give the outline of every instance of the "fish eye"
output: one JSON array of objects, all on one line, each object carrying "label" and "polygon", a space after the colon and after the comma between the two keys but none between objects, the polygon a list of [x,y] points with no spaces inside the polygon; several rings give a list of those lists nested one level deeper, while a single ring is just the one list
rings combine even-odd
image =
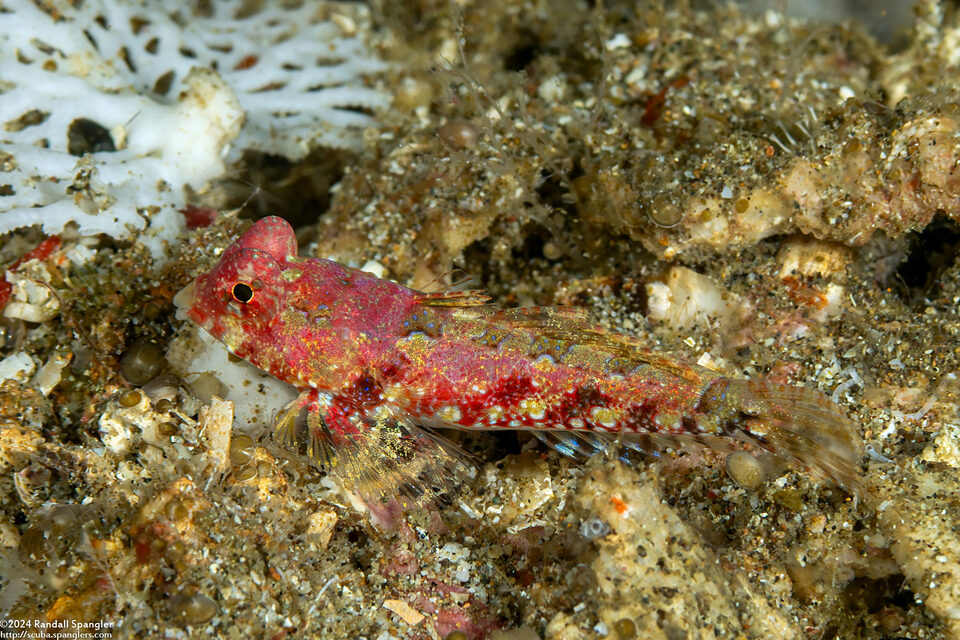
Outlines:
[{"label": "fish eye", "polygon": [[238,282],[233,286],[232,291],[233,298],[237,301],[245,304],[250,302],[254,296],[254,290],[248,283]]}]

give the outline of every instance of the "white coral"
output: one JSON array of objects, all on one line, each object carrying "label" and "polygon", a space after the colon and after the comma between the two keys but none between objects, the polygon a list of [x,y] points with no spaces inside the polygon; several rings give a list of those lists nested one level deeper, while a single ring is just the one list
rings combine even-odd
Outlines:
[{"label": "white coral", "polygon": [[[193,15],[158,0],[87,0],[83,2],[10,0],[0,13],[0,152],[0,233],[39,223],[50,234],[73,220],[84,234],[107,233],[116,237],[150,227],[156,239],[143,238],[155,253],[182,228],[176,209],[184,204],[184,187],[201,188],[248,149],[299,159],[320,146],[351,147],[359,142],[359,131],[373,123],[367,111],[387,105],[384,94],[363,86],[362,77],[385,67],[368,53],[361,34],[367,15],[362,7],[309,2],[291,8],[272,3],[261,11],[245,16],[242,0],[214,0],[207,15]],[[80,130],[83,124],[102,143],[81,159],[72,154],[67,132]]]}]

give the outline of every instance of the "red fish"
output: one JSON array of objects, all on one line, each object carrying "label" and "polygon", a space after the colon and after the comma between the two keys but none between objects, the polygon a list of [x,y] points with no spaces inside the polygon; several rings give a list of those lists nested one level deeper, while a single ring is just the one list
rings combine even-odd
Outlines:
[{"label": "red fish", "polygon": [[481,292],[423,293],[328,260],[299,258],[293,229],[280,217],[260,219],[224,252],[219,263],[180,292],[175,300],[187,315],[236,354],[301,391],[299,397],[281,413],[276,430],[281,440],[334,472],[361,494],[377,497],[401,491],[418,498],[435,496],[451,476],[463,475],[467,467],[434,428],[530,430],[563,453],[603,451],[616,444],[635,445],[644,436],[669,435],[709,441],[716,438],[745,440],[800,463],[845,487],[856,487],[860,441],[850,420],[820,392],[792,386],[730,378],[688,362],[648,350],[638,340],[593,326],[582,310],[571,308],[496,309]]}]

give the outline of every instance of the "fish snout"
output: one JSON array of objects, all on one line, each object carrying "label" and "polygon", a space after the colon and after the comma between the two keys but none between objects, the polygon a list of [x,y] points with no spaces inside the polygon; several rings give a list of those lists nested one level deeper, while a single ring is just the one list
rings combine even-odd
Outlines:
[{"label": "fish snout", "polygon": [[176,294],[173,299],[173,303],[177,309],[176,317],[181,320],[186,319],[190,310],[195,306],[196,296],[196,280],[193,280]]}]

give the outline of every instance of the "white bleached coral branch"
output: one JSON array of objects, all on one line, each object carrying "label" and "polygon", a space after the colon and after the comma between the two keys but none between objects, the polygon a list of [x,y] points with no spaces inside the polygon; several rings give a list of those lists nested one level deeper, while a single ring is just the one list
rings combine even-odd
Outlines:
[{"label": "white bleached coral branch", "polygon": [[[0,233],[39,223],[50,234],[72,220],[84,234],[105,233],[118,237],[150,227],[151,234],[171,240],[181,228],[176,210],[184,203],[183,188],[200,189],[248,149],[299,159],[317,147],[349,147],[359,145],[360,131],[374,123],[370,111],[387,106],[387,96],[364,85],[364,77],[386,67],[369,53],[362,35],[369,21],[365,7],[322,2],[272,3],[253,13],[242,0],[213,0],[203,15],[157,0],[88,0],[84,2],[9,0],[0,16]],[[162,243],[158,238],[151,247],[156,255]]]}]

